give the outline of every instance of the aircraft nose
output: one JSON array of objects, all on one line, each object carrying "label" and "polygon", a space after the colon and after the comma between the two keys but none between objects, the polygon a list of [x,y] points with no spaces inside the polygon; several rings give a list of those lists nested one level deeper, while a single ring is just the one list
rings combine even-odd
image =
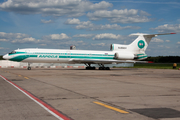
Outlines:
[{"label": "aircraft nose", "polygon": [[3,59],[9,59],[9,55],[7,54],[3,56]]}]

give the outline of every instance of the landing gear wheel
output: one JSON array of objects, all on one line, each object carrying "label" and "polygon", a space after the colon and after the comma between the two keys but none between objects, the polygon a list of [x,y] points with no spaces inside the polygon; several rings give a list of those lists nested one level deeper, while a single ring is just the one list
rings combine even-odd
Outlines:
[{"label": "landing gear wheel", "polygon": [[27,70],[31,70],[31,67],[28,67]]},{"label": "landing gear wheel", "polygon": [[86,67],[86,70],[89,70],[90,68],[91,67]]},{"label": "landing gear wheel", "polygon": [[91,70],[95,70],[96,68],[95,67],[91,67]]},{"label": "landing gear wheel", "polygon": [[110,68],[109,67],[105,67],[105,70],[110,70]]},{"label": "landing gear wheel", "polygon": [[93,67],[86,67],[86,70],[95,70],[97,68]]},{"label": "landing gear wheel", "polygon": [[99,70],[104,70],[103,67],[99,67]]},{"label": "landing gear wheel", "polygon": [[108,67],[99,67],[99,70],[110,70],[110,68]]}]

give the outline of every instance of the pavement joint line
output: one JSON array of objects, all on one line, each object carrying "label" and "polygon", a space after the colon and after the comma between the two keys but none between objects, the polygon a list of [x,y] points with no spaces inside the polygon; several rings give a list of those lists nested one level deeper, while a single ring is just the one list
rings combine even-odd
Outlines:
[{"label": "pavement joint line", "polygon": [[13,86],[24,94],[32,100],[38,104],[47,111],[60,120],[71,120],[71,119],[62,114],[58,111],[44,102],[38,98],[34,96],[34,95],[20,87],[11,81],[4,77],[5,76],[0,75],[0,77]]},{"label": "pavement joint line", "polygon": [[98,102],[94,102],[94,103],[102,106],[115,111],[125,114],[129,113],[129,112],[116,108],[102,103]]}]

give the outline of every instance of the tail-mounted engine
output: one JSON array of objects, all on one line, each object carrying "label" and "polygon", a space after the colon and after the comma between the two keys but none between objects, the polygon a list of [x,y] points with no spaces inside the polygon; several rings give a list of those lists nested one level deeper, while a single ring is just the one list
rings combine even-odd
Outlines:
[{"label": "tail-mounted engine", "polygon": [[131,46],[118,44],[111,44],[110,49],[113,51],[115,51],[114,58],[114,59],[121,60],[143,60],[147,58],[147,55],[142,52],[143,53],[138,54],[134,54],[132,50],[131,51]]},{"label": "tail-mounted engine", "polygon": [[143,60],[147,58],[147,55],[145,54],[135,54],[135,55],[131,53],[126,53],[124,52],[120,53],[122,52],[117,52],[114,54],[114,58],[120,60]]},{"label": "tail-mounted engine", "polygon": [[124,53],[116,52],[114,56],[115,59],[122,60],[131,60],[135,59],[135,55],[131,53],[126,53],[122,52]]}]

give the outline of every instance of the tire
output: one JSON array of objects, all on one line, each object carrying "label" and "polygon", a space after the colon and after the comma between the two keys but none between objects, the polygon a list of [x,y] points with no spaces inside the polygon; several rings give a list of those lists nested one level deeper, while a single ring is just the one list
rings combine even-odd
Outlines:
[{"label": "tire", "polygon": [[31,67],[26,68],[29,70],[31,70]]},{"label": "tire", "polygon": [[97,68],[93,67],[86,67],[86,70],[95,70]]},{"label": "tire", "polygon": [[99,67],[99,70],[103,70],[103,67]]},{"label": "tire", "polygon": [[110,68],[109,67],[105,67],[106,70],[110,70]]}]

